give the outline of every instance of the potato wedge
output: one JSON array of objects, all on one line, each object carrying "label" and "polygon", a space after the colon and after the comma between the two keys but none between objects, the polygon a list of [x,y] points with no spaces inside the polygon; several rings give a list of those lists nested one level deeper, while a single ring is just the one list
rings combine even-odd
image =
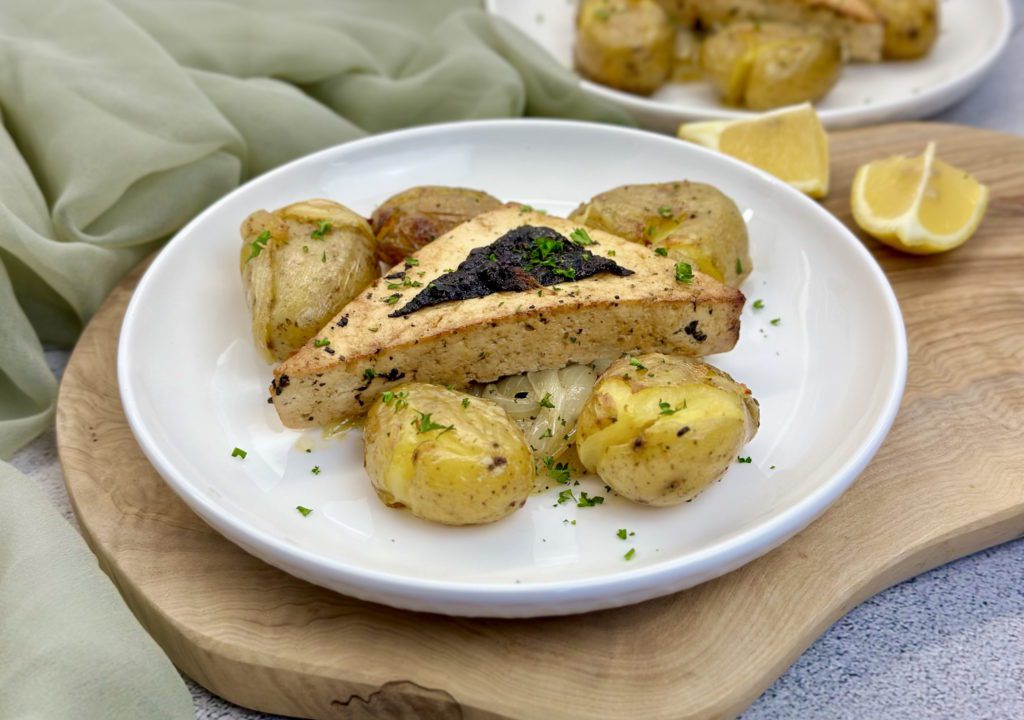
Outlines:
[{"label": "potato wedge", "polygon": [[272,212],[258,210],[245,219],[241,228],[240,268],[251,318],[254,341],[268,361],[283,360],[304,344],[333,316],[362,290],[380,276],[373,235],[366,220],[341,204],[326,199],[314,199],[293,204]]},{"label": "potato wedge", "polygon": [[409,383],[382,395],[370,408],[364,428],[365,466],[380,499],[391,507],[406,507],[418,517],[448,525],[462,525],[494,522],[524,505],[533,488],[534,478],[533,458],[522,433],[505,412],[493,402],[436,385]]},{"label": "potato wedge", "polygon": [[694,359],[653,353],[616,360],[598,381],[578,420],[575,444],[581,461],[588,471],[594,472],[619,494],[637,503],[661,506],[688,501],[724,473],[744,445],[755,435],[759,421],[759,406],[747,388],[716,368]]}]

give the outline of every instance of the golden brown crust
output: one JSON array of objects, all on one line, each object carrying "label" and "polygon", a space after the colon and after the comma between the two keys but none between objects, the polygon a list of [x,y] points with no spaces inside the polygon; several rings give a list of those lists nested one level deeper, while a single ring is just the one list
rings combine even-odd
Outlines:
[{"label": "golden brown crust", "polygon": [[[631,351],[660,351],[690,355],[703,355],[730,350],[737,340],[743,294],[697,272],[689,285],[675,281],[675,263],[641,246],[593,229],[594,253],[614,252],[616,262],[636,272],[627,278],[604,275],[539,291],[507,292],[425,308],[402,318],[389,318],[388,313],[418,292],[415,287],[403,292],[399,303],[387,304],[395,280],[384,278],[351,303],[318,334],[321,344],[309,343],[276,370],[272,398],[284,423],[290,427],[320,424],[361,413],[366,403],[399,381],[415,380],[460,386],[525,371],[560,368],[571,362],[586,362]],[[471,248],[488,244],[506,232],[523,224],[546,225],[567,236],[578,224],[509,205],[465,223],[415,254],[420,264],[409,269],[406,277],[424,285],[463,261]]]}]

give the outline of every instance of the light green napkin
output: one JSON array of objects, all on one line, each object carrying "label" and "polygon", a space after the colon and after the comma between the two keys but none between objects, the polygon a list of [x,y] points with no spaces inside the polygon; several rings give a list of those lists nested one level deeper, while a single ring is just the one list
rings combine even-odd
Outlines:
[{"label": "light green napkin", "polygon": [[[51,423],[57,386],[43,359],[43,343],[69,347],[116,280],[200,210],[244,180],[292,158],[372,132],[450,120],[534,114],[626,123],[623,113],[582,96],[574,79],[529,39],[483,12],[476,0],[5,0],[0,5],[0,458],[6,458]],[[0,462],[0,718],[190,718],[189,697],[170,665],[130,616],[84,546],[26,478]]]}]

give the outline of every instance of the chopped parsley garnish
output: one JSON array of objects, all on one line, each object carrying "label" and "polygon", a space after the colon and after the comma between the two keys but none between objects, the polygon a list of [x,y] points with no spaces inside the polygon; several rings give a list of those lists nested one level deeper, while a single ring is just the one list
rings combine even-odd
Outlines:
[{"label": "chopped parsley garnish", "polygon": [[576,228],[569,235],[570,239],[577,243],[577,244],[585,246],[595,244],[595,243],[584,228]]},{"label": "chopped parsley garnish", "polygon": [[321,468],[317,465],[311,469],[311,473],[315,475],[319,475],[321,472]]},{"label": "chopped parsley garnish", "polygon": [[675,268],[675,281],[689,284],[693,278],[693,273],[691,265],[683,261],[681,261],[676,263]]},{"label": "chopped parsley garnish", "polygon": [[308,245],[303,245],[302,248],[304,253],[308,253],[309,251]]},{"label": "chopped parsley garnish", "polygon": [[774,326],[778,326],[781,322],[781,318],[775,318],[770,321],[770,324]]},{"label": "chopped parsley garnish", "polygon": [[498,260],[496,253],[492,252],[488,254],[488,260],[493,263],[496,263]]},{"label": "chopped parsley garnish", "polygon": [[776,466],[775,465],[771,465],[769,469],[771,470],[775,470],[776,468]]},{"label": "chopped parsley garnish", "polygon": [[545,432],[540,436],[540,439],[552,438],[553,437],[553,433],[551,428],[550,427],[545,430]]},{"label": "chopped parsley garnish", "polygon": [[296,506],[296,510],[305,517],[310,515],[314,511],[311,509],[300,505]]},{"label": "chopped parsley garnish", "polygon": [[564,250],[564,244],[562,240],[556,238],[543,236],[534,239],[527,261],[527,268],[536,267],[548,267],[553,274],[564,277],[570,280],[575,280],[576,272],[572,266],[563,267],[558,264],[555,254]]},{"label": "chopped parsley garnish", "polygon": [[323,251],[322,255],[321,260],[322,263],[326,263],[326,251]]},{"label": "chopped parsley garnish", "polygon": [[431,420],[432,413],[425,413],[413,410],[419,416],[419,420],[413,420],[411,424],[416,428],[418,433],[424,433],[439,430],[443,433],[454,429],[454,425],[444,426]]},{"label": "chopped parsley garnish", "polygon": [[627,536],[627,529],[623,528],[619,528],[616,534],[618,538],[622,540],[626,540]]},{"label": "chopped parsley garnish", "polygon": [[363,373],[363,379],[368,382],[373,380],[377,375],[376,371],[371,368],[366,368]]},{"label": "chopped parsley garnish", "polygon": [[269,230],[263,230],[251,244],[251,250],[249,258],[246,260],[250,260],[256,257],[260,254],[271,238],[271,234]]},{"label": "chopped parsley garnish", "polygon": [[533,210],[532,206],[526,205],[525,204],[520,206],[519,210],[520,214],[524,214],[528,212],[532,212]]},{"label": "chopped parsley garnish", "polygon": [[237,457],[241,459],[245,459],[247,455],[247,452],[241,448],[235,447],[231,453],[231,457]]},{"label": "chopped parsley garnish", "polygon": [[408,257],[404,259],[404,263],[407,268],[412,267],[419,265],[419,259],[412,257]]},{"label": "chopped parsley garnish", "polygon": [[560,492],[558,496],[558,504],[562,504],[566,502],[576,502],[576,499],[571,490],[572,489],[567,489]]},{"label": "chopped parsley garnish", "polygon": [[616,251],[611,249],[609,249],[606,254],[610,257],[615,257],[616,255]]},{"label": "chopped parsley garnish", "polygon": [[331,341],[327,338],[318,338],[314,340],[314,347],[324,347],[329,346]]},{"label": "chopped parsley garnish", "polygon": [[668,219],[672,217],[672,211],[670,207],[666,206],[662,206],[657,209],[658,214],[663,218]]},{"label": "chopped parsley garnish", "polygon": [[588,492],[582,491],[580,497],[577,503],[577,507],[593,507],[604,503],[605,498],[601,496],[588,496]]},{"label": "chopped parsley garnish", "polygon": [[764,300],[758,299],[754,301],[753,306],[754,309],[757,310],[764,309],[765,305],[763,301]]},{"label": "chopped parsley garnish", "polygon": [[742,260],[738,258],[737,257],[735,266],[737,275],[738,274],[742,274],[743,272],[743,266],[741,261]]},{"label": "chopped parsley garnish", "polygon": [[669,402],[659,401],[660,415],[671,415],[686,407],[685,402],[681,405],[677,405],[674,409]]},{"label": "chopped parsley garnish", "polygon": [[470,399],[468,398],[464,398],[461,402],[461,404],[464,409],[469,407],[470,403]]},{"label": "chopped parsley garnish", "polygon": [[548,391],[544,396],[539,402],[539,406],[545,408],[554,409],[555,407],[551,394]]},{"label": "chopped parsley garnish", "polygon": [[408,393],[405,391],[399,391],[395,392],[391,391],[386,391],[382,393],[381,398],[382,402],[386,405],[390,405],[394,402],[394,407],[395,413],[408,405]]},{"label": "chopped parsley garnish", "polygon": [[668,253],[668,252],[667,248],[661,247],[654,249],[654,252],[658,255],[663,257],[667,257]]},{"label": "chopped parsley garnish", "polygon": [[386,304],[392,305],[396,304],[401,297],[401,293],[394,293],[385,299]]},{"label": "chopped parsley garnish", "polygon": [[328,233],[332,228],[330,221],[320,221],[317,225],[316,229],[312,231],[310,236],[314,239],[321,240],[327,232]]},{"label": "chopped parsley garnish", "polygon": [[752,458],[749,456],[745,457],[738,457],[737,459],[738,463],[743,464],[748,464],[752,463]]},{"label": "chopped parsley garnish", "polygon": [[549,476],[557,482],[561,484],[567,484],[571,481],[568,463],[555,463],[553,456],[546,456],[543,461]]},{"label": "chopped parsley garnish", "polygon": [[628,561],[632,560],[636,553],[635,548],[631,548],[628,552],[624,554],[623,558]]},{"label": "chopped parsley garnish", "polygon": [[630,358],[629,364],[639,370],[647,370],[646,366],[645,366],[636,358]]}]

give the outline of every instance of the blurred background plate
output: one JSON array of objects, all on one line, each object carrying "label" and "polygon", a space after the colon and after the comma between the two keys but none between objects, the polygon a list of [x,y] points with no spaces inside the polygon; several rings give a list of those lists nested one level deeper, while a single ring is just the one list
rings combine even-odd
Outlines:
[{"label": "blurred background plate", "polygon": [[[851,127],[902,119],[916,119],[933,115],[962,99],[979,84],[1006,46],[1012,31],[1012,14],[1008,0],[941,0],[940,36],[930,54],[919,60],[847,65],[837,86],[816,106],[823,123],[830,128]],[[634,95],[581,79],[583,90],[627,109],[643,127],[673,134],[680,122],[740,118],[751,113],[723,106],[710,83],[667,84],[649,97]],[[564,66],[571,69],[575,32],[575,0],[487,0],[487,9],[523,30]]]}]

